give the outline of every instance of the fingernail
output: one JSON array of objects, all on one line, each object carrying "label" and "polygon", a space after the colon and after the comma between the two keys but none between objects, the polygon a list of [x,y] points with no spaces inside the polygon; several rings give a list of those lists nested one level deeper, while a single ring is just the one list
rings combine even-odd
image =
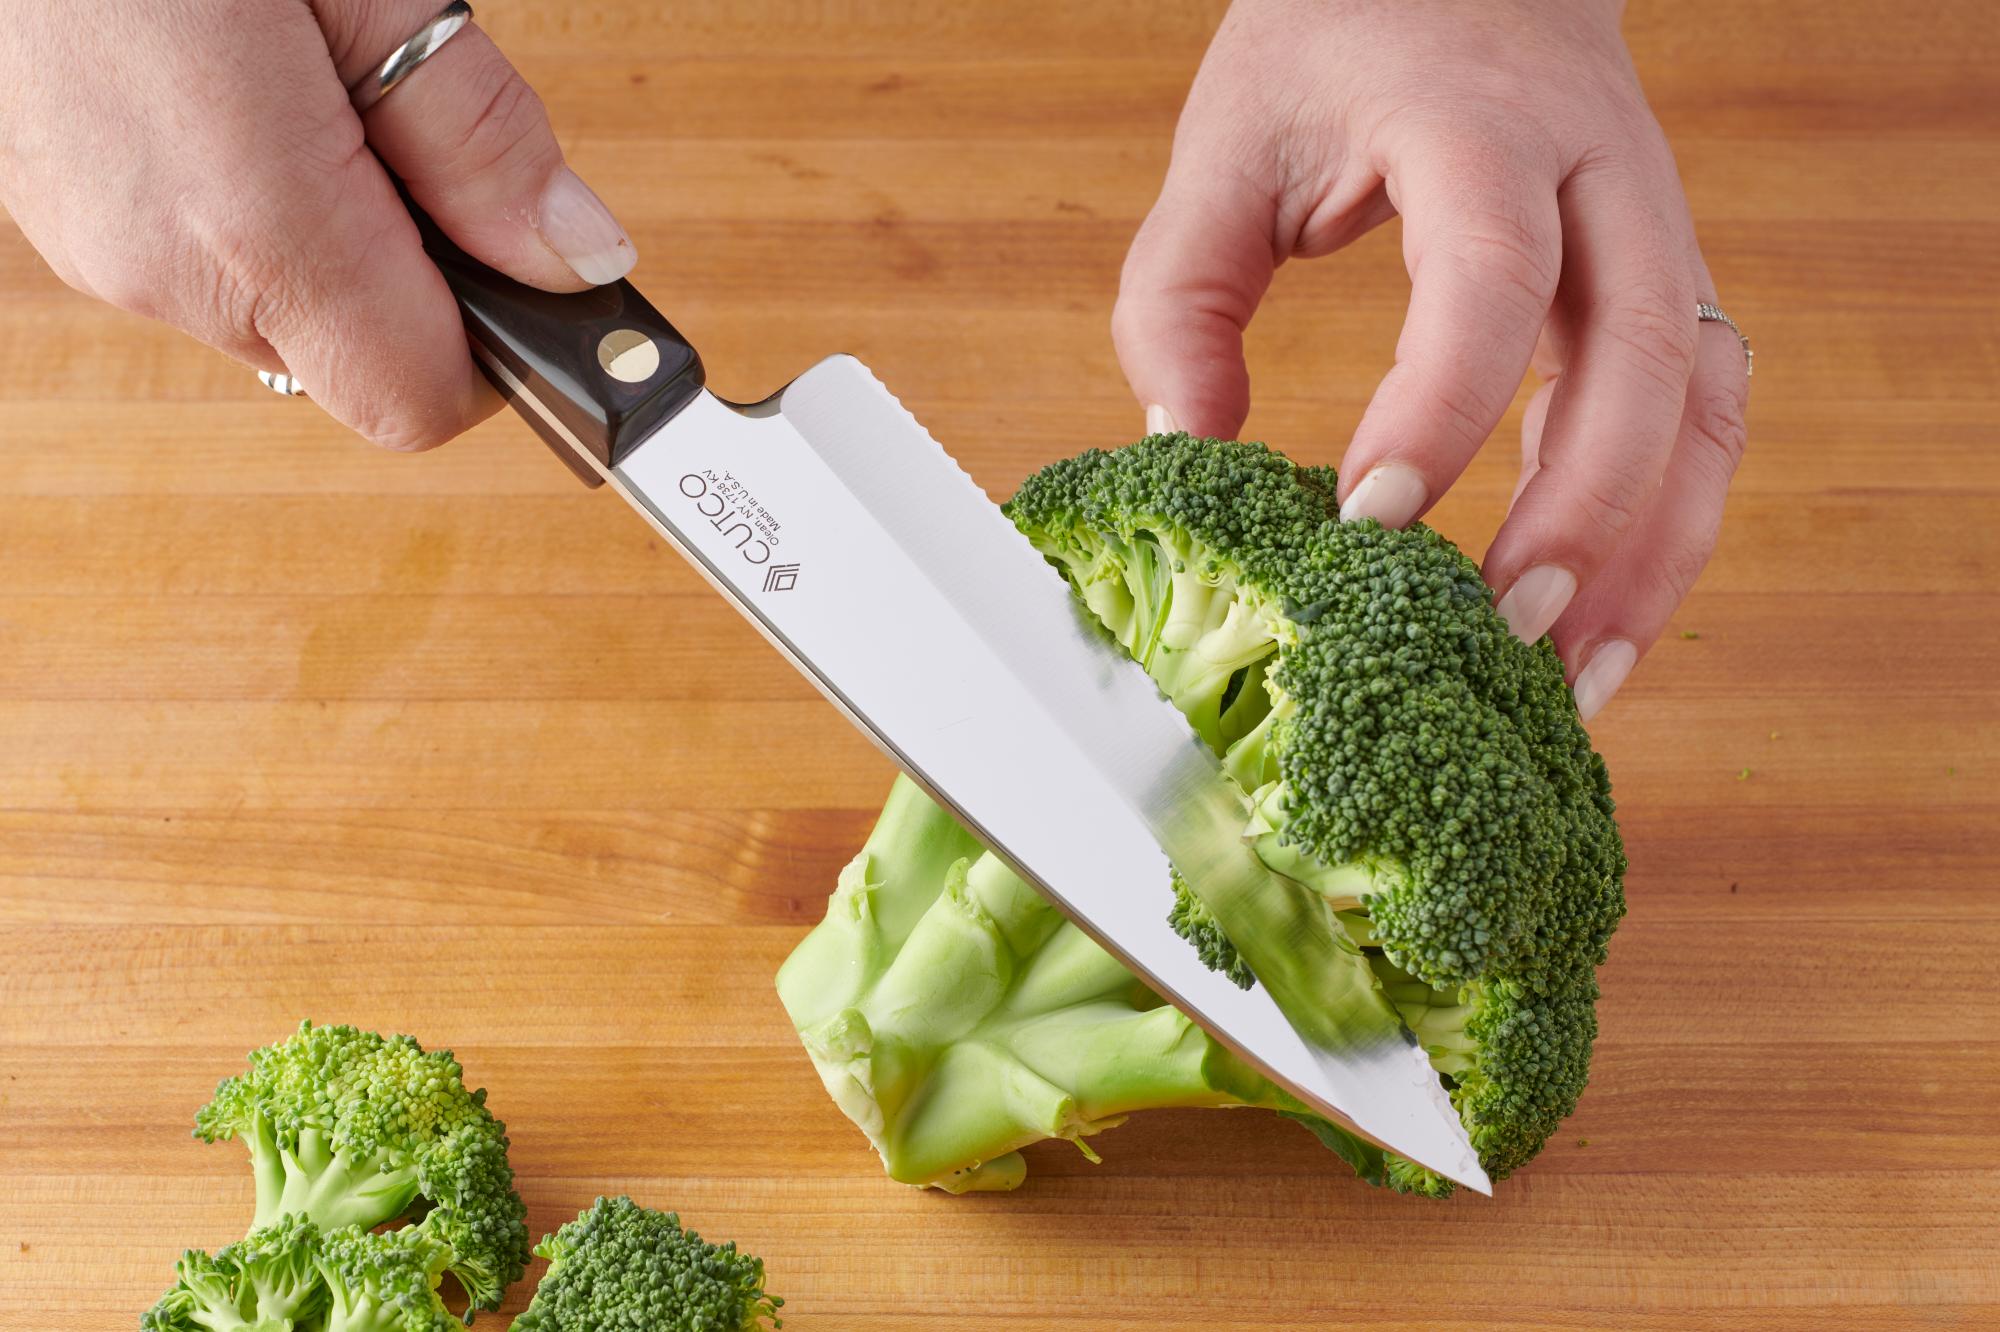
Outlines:
[{"label": "fingernail", "polygon": [[1521,574],[1497,604],[1498,611],[1518,637],[1531,644],[1538,641],[1549,629],[1575,594],[1578,585],[1575,576],[1569,570],[1553,565],[1537,565]]},{"label": "fingernail", "polygon": [[560,168],[544,190],[539,209],[539,231],[546,242],[580,279],[595,286],[614,281],[628,273],[636,262],[636,252],[625,232],[594,192],[569,167]]},{"label": "fingernail", "polygon": [[1367,472],[1340,507],[1340,517],[1343,522],[1373,517],[1385,527],[1401,528],[1415,518],[1427,499],[1427,487],[1422,475],[1406,465],[1387,462]]},{"label": "fingernail", "polygon": [[1636,664],[1638,653],[1636,646],[1631,641],[1612,639],[1599,645],[1576,679],[1573,689],[1579,719],[1588,722],[1601,710],[1626,679]]},{"label": "fingernail", "polygon": [[1174,433],[1179,429],[1173,415],[1165,406],[1155,403],[1148,406],[1145,413],[1147,435],[1154,435]]}]

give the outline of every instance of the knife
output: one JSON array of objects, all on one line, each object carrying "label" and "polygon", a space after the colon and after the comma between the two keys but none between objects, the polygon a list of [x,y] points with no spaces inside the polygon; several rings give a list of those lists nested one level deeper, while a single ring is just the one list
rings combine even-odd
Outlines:
[{"label": "knife", "polygon": [[470,258],[413,208],[426,247],[459,301],[474,355],[495,386],[583,482],[619,493],[840,710],[976,836],[1153,989],[1316,1113],[1483,1194],[1491,1190],[1464,1129],[1420,1047],[1385,1003],[1336,1004],[1341,978],[1274,978],[1245,992],[1206,967],[1167,923],[1169,861],[1179,866],[1228,932],[1230,902],[1257,891],[1268,875],[1241,837],[1242,803],[1212,754],[1136,663],[1099,631],[1056,572],[861,361],[833,355],[760,403],[731,404],[708,392],[697,352],[628,281],[561,295],[522,286]]}]

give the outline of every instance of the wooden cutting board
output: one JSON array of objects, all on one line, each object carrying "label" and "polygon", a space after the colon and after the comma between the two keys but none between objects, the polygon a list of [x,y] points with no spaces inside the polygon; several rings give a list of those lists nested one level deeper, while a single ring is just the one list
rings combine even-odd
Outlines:
[{"label": "wooden cutting board", "polygon": [[[419,458],[376,454],[206,350],[63,290],[11,230],[0,239],[0,1330],[130,1327],[186,1245],[220,1245],[244,1228],[251,1186],[239,1149],[192,1142],[187,1124],[215,1081],[305,1017],[407,1031],[456,1050],[506,1121],[538,1234],[605,1192],[628,1191],[765,1256],[794,1328],[1868,1329],[2000,1326],[2000,593],[2000,45],[1988,0],[1928,5],[1890,24],[1862,0],[1749,0],[1700,8],[1647,0],[1628,19],[1641,72],[1676,145],[1724,303],[1758,341],[1752,442],[1717,556],[1677,624],[1596,729],[1623,803],[1633,910],[1612,948],[1594,1081],[1572,1123],[1498,1198],[1429,1203],[1367,1190],[1297,1128],[1256,1112],[1157,1113],[1100,1138],[1101,1166],[1061,1143],[1036,1148],[1018,1194],[958,1199],[890,1185],[798,1052],[769,981],[863,835],[892,775],[884,762],[613,499],[585,492],[511,419]],[[642,252],[638,280],[704,350],[725,395],[758,397],[830,350],[859,352],[995,493],[1046,460],[1139,432],[1105,334],[1122,249],[1157,187],[1179,101],[1219,7],[1155,3],[604,4],[487,4],[481,18],[544,93],[577,166],[619,210]],[[1391,352],[1406,289],[1392,227],[1337,259],[1288,267],[1251,339],[1259,402],[1248,434],[1331,463]],[[1492,532],[1512,482],[1512,421],[1435,518],[1476,552]]]}]

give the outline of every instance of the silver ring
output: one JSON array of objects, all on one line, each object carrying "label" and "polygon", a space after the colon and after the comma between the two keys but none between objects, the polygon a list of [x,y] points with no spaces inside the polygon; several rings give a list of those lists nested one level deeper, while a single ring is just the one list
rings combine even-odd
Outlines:
[{"label": "silver ring", "polygon": [[259,370],[256,375],[264,386],[281,395],[292,397],[306,397],[306,390],[297,380],[288,374]]},{"label": "silver ring", "polygon": [[453,0],[396,49],[371,73],[365,76],[348,90],[355,112],[364,113],[438,50],[454,35],[470,22],[474,11],[466,0]]},{"label": "silver ring", "polygon": [[1754,374],[1754,354],[1749,340],[1732,318],[1716,305],[1706,302],[1699,302],[1696,307],[1698,322],[1710,322],[1719,323],[1729,328],[1738,338],[1746,359],[1746,378]]}]

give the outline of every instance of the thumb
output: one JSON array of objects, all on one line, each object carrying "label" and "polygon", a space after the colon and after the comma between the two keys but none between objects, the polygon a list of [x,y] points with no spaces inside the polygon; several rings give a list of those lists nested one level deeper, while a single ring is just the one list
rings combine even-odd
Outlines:
[{"label": "thumb", "polygon": [[[1147,414],[1147,432],[1178,429],[1202,436],[1235,437],[1249,411],[1249,384],[1242,335],[1271,281],[1276,265],[1273,250],[1274,207],[1269,195],[1229,188],[1238,178],[1232,173],[1194,172],[1178,154],[1161,196],[1140,228],[1124,264],[1111,330],[1122,368]],[[1198,186],[1187,182],[1196,175],[1206,178]]]},{"label": "thumb", "polygon": [[[555,291],[572,291],[613,281],[631,271],[637,255],[624,230],[590,188],[568,168],[539,98],[485,33],[468,25],[365,113],[363,121],[370,146],[403,181],[416,202],[456,243],[479,260],[528,285]],[[435,0],[393,0],[386,4],[319,6],[342,81],[352,87],[436,10]]]}]

